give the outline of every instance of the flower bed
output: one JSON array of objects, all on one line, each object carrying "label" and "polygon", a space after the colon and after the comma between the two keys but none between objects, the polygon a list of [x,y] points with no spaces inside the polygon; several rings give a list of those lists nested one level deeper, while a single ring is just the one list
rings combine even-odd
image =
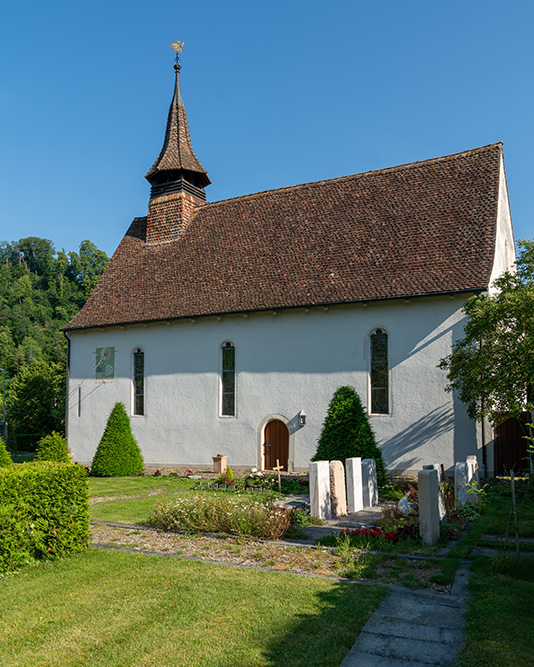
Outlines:
[{"label": "flower bed", "polygon": [[203,494],[197,494],[189,497],[180,497],[170,503],[158,504],[150,517],[150,524],[165,530],[178,530],[182,531],[215,533],[219,532],[236,535],[246,535],[266,539],[279,539],[284,536],[293,523],[292,511],[282,508],[274,507],[270,501],[230,496]]}]

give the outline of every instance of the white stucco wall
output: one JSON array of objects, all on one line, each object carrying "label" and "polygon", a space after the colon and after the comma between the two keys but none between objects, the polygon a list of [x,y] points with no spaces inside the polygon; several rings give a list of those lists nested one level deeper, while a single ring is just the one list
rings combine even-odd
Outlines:
[{"label": "white stucco wall", "polygon": [[490,295],[495,292],[495,288],[492,287],[493,283],[503,272],[513,270],[516,260],[515,246],[513,232],[507,186],[505,172],[504,161],[501,156],[497,221],[497,226],[494,261],[490,282],[489,291]]},{"label": "white stucco wall", "polygon": [[[78,461],[90,464],[113,404],[121,400],[132,413],[132,351],[140,346],[145,352],[145,416],[131,416],[132,427],[147,464],[168,465],[211,466],[211,455],[226,453],[232,465],[262,467],[261,430],[267,415],[278,415],[288,422],[292,436],[289,463],[295,469],[306,468],[315,450],[330,399],[339,385],[354,385],[365,405],[369,405],[369,334],[379,326],[389,334],[390,414],[370,417],[389,471],[415,471],[426,463],[443,463],[447,468],[477,449],[477,429],[453,395],[445,392],[446,376],[437,366],[440,359],[450,353],[451,343],[463,333],[462,297],[439,297],[374,303],[313,309],[307,313],[303,309],[255,314],[204,318],[166,323],[71,332],[71,350],[68,431],[69,445]],[[220,345],[229,340],[236,347],[237,417],[219,417]],[[109,346],[117,348],[117,379],[104,382],[94,380],[94,349]],[[307,413],[307,425],[299,429],[297,416],[302,409]],[[82,400],[78,407],[79,390]]]}]

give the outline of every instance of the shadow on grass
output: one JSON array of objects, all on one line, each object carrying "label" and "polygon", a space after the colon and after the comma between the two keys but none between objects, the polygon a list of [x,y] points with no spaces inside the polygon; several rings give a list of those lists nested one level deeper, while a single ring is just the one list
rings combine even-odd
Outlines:
[{"label": "shadow on grass", "polygon": [[285,629],[284,636],[271,645],[269,649],[264,653],[265,665],[271,667],[304,667],[315,666],[319,667],[338,666],[353,645],[366,622],[389,591],[384,587],[370,586],[340,582],[330,590],[317,593],[317,613],[300,615]]}]

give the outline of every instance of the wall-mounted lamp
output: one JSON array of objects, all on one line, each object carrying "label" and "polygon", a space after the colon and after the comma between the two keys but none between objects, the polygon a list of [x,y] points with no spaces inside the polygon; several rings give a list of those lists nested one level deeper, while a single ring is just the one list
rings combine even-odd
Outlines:
[{"label": "wall-mounted lamp", "polygon": [[306,423],[306,419],[307,417],[306,413],[304,411],[300,411],[298,419],[299,427],[304,427]]}]

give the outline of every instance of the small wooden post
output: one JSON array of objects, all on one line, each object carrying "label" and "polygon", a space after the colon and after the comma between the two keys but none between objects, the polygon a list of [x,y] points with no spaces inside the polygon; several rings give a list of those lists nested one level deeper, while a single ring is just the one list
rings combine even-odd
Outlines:
[{"label": "small wooden post", "polygon": [[277,471],[278,479],[279,491],[281,494],[281,479],[280,470],[284,469],[282,468],[284,467],[279,464],[279,460],[278,459],[276,460],[277,466],[272,468],[274,469],[273,470]]},{"label": "small wooden post", "polygon": [[516,554],[518,558],[520,555],[520,550],[519,531],[517,510],[516,495],[514,472],[513,470],[510,471],[511,483],[512,499],[514,519],[515,536],[516,548]]}]

